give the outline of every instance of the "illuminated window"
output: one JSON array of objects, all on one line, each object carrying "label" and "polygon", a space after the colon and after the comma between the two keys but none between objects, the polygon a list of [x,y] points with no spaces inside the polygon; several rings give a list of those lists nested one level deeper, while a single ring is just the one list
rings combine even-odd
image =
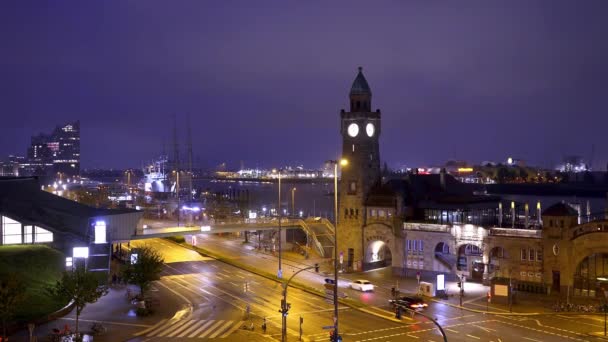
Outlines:
[{"label": "illuminated window", "polygon": [[416,251],[417,251],[418,247],[418,240],[413,240],[413,250]]},{"label": "illuminated window", "polygon": [[354,194],[352,193],[356,193],[357,188],[357,184],[356,181],[351,181],[349,185],[349,193]]},{"label": "illuminated window", "polygon": [[422,253],[423,249],[423,240],[420,240],[419,243],[419,249]]},{"label": "illuminated window", "polygon": [[24,243],[28,244],[29,243],[33,243],[33,226],[29,225],[25,225],[24,228]]},{"label": "illuminated window", "polygon": [[35,226],[35,243],[53,242],[53,233],[40,227]]},{"label": "illuminated window", "polygon": [[370,210],[371,214],[370,213],[371,217],[375,217],[376,215],[376,209],[372,209]]},{"label": "illuminated window", "polygon": [[3,232],[2,241],[3,244],[19,244],[23,243],[22,234],[22,227],[20,222],[16,221],[2,215]]},{"label": "illuminated window", "polygon": [[106,237],[106,225],[105,221],[97,221],[94,228],[95,242],[97,244],[101,243],[105,243],[107,242]]}]

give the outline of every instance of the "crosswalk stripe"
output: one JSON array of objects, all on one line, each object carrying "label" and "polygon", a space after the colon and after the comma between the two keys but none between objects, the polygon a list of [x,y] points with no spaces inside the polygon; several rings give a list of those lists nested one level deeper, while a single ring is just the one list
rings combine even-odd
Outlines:
[{"label": "crosswalk stripe", "polygon": [[160,332],[157,336],[161,337],[166,335],[176,330],[176,329],[180,329],[183,325],[183,323],[187,323],[189,321],[185,320],[178,320],[178,322],[167,329],[164,330]]},{"label": "crosswalk stripe", "polygon": [[184,324],[183,324],[176,330],[167,335],[168,337],[172,337],[179,333],[198,321],[194,320],[189,320],[191,321],[188,321]]},{"label": "crosswalk stripe", "polygon": [[220,320],[218,321],[210,327],[209,328],[208,330],[204,332],[200,335],[197,337],[202,338],[203,338],[207,336],[209,334],[216,328],[224,322],[223,320]]},{"label": "crosswalk stripe", "polygon": [[194,337],[204,329],[215,321],[211,320],[209,321],[208,321],[202,326],[194,332],[187,337]]},{"label": "crosswalk stripe", "polygon": [[226,323],[217,329],[213,334],[209,335],[209,338],[214,338],[220,334],[222,332],[228,328],[233,322],[231,321],[226,321]]},{"label": "crosswalk stripe", "polygon": [[197,321],[197,323],[193,325],[186,330],[181,333],[180,334],[180,335],[176,337],[183,337],[187,335],[189,333],[193,331],[198,327],[206,322],[204,321]]},{"label": "crosswalk stripe", "polygon": [[175,321],[170,321],[160,326],[156,329],[150,332],[145,336],[149,337],[153,336],[157,333],[177,323],[180,320],[173,320]]},{"label": "crosswalk stripe", "polygon": [[227,337],[239,328],[244,322],[245,321],[241,321],[237,323],[230,329],[221,336],[219,337],[221,338],[225,338]]},{"label": "crosswalk stripe", "polygon": [[167,319],[163,319],[154,325],[144,330],[133,334],[134,336],[138,336],[143,335],[151,331],[156,329],[158,326],[162,325],[168,321]]}]

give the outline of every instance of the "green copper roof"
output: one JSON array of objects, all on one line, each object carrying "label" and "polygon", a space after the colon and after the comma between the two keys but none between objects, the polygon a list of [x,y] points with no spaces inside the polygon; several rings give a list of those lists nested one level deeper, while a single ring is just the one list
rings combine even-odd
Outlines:
[{"label": "green copper roof", "polygon": [[365,78],[362,73],[362,67],[357,68],[359,71],[353,83],[350,91],[350,95],[365,95],[363,94],[371,95],[371,90]]}]

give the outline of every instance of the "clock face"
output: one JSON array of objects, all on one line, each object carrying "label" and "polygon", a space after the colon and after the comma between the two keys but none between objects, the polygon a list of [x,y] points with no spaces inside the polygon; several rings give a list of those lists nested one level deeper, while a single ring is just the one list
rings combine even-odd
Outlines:
[{"label": "clock face", "polygon": [[359,131],[359,126],[355,123],[351,123],[348,127],[347,131],[349,136],[354,137],[355,137],[358,135]]},{"label": "clock face", "polygon": [[559,253],[560,249],[559,250],[559,246],[556,242],[556,244],[554,244],[552,249],[553,251],[553,253],[556,257]]},{"label": "clock face", "polygon": [[375,132],[375,128],[373,124],[372,123],[368,123],[366,126],[366,132],[369,137],[371,137],[373,136]]}]

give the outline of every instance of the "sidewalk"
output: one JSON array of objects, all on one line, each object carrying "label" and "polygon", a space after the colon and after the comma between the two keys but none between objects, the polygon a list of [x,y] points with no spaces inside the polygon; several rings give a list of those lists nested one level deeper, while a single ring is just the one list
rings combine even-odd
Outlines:
[{"label": "sidewalk", "polygon": [[[86,306],[80,316],[79,321],[79,331],[85,333],[90,331],[91,326],[95,321],[100,323],[108,330],[105,334],[94,336],[95,342],[125,341],[133,337],[133,333],[151,326],[161,319],[172,317],[180,308],[180,302],[175,299],[175,295],[157,283],[153,283],[149,297],[162,298],[162,304],[158,307],[153,315],[146,317],[138,317],[135,313],[136,306],[130,303],[126,297],[126,285],[111,286],[107,295],[101,298],[95,303]],[[51,333],[54,327],[62,331],[67,324],[71,330],[75,330],[75,309],[68,314],[54,321],[35,327],[34,334],[39,341],[45,341],[47,336]],[[26,329],[16,332],[9,340],[13,342],[29,341],[29,333]],[[132,291],[137,293],[136,287],[128,286]]]}]

